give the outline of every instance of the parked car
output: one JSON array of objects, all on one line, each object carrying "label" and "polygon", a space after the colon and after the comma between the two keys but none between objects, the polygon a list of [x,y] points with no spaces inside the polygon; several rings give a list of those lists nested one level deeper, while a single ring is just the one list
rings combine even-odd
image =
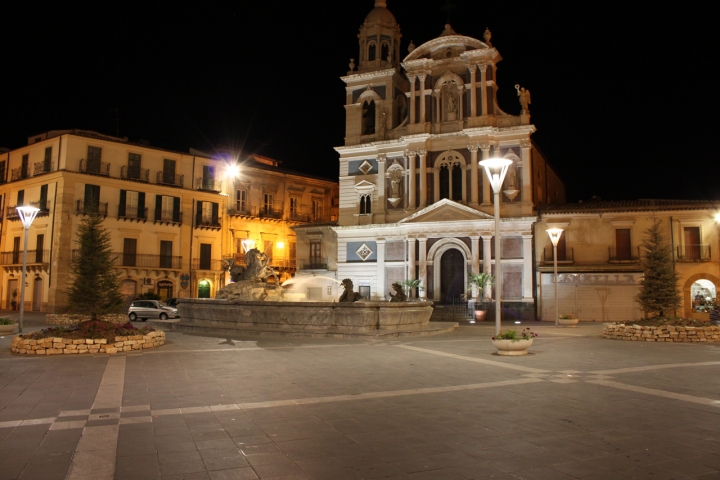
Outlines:
[{"label": "parked car", "polygon": [[145,321],[149,318],[158,318],[162,320],[165,320],[169,318],[176,318],[179,316],[176,308],[169,306],[162,302],[155,300],[135,300],[130,306],[128,310],[128,316],[131,321],[135,321],[139,318]]}]

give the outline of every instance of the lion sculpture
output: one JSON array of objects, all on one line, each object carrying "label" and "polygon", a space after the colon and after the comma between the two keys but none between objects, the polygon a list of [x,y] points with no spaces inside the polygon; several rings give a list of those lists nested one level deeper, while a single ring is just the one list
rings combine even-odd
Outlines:
[{"label": "lion sculpture", "polygon": [[234,283],[242,280],[263,281],[269,277],[277,275],[271,267],[267,265],[269,260],[266,254],[254,248],[247,252],[245,256],[246,266],[236,265],[231,266],[229,272]]},{"label": "lion sculpture", "polygon": [[347,278],[340,283],[344,289],[344,293],[340,296],[339,302],[354,302],[362,300],[362,296],[358,293],[354,291],[354,286],[352,280]]},{"label": "lion sculpture", "polygon": [[405,294],[401,284],[397,282],[392,283],[392,288],[395,293],[391,292],[390,293],[391,298],[390,302],[405,302],[407,299],[407,295]]}]

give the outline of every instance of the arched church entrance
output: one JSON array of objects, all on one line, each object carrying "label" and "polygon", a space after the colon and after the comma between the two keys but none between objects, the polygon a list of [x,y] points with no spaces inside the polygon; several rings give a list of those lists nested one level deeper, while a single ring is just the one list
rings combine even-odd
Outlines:
[{"label": "arched church entrance", "polygon": [[453,300],[457,300],[464,294],[465,280],[465,259],[461,251],[455,248],[450,248],[442,254],[440,261],[440,277],[441,303],[453,303]]}]

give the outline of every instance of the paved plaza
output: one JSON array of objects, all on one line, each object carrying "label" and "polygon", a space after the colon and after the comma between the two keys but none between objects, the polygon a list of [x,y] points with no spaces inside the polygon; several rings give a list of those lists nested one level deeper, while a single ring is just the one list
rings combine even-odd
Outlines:
[{"label": "paved plaza", "polygon": [[[10,336],[0,339],[0,479],[272,479],[295,480],[320,479],[574,479],[677,478],[720,479],[720,345],[623,342],[601,339],[601,324],[581,324],[577,329],[558,329],[546,324],[530,324],[539,335],[527,357],[499,357],[490,343],[493,324],[463,325],[452,333],[429,337],[376,340],[273,338],[224,339],[169,333],[167,346],[124,355],[29,357],[9,354]],[[44,317],[36,314],[27,321],[28,331],[44,326]]]}]

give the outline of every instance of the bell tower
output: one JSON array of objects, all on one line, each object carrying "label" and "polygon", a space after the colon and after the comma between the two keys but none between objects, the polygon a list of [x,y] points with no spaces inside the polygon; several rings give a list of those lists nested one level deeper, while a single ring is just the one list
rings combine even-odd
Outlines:
[{"label": "bell tower", "polygon": [[385,0],[375,0],[374,7],[367,16],[358,33],[359,45],[359,54],[356,65],[355,59],[351,59],[348,74],[341,79],[346,83],[346,130],[345,145],[353,145],[396,138],[396,132],[392,131],[401,124],[407,115],[407,99],[404,93],[407,88],[407,79],[401,74],[400,55],[400,27],[393,14],[389,11]]},{"label": "bell tower", "polygon": [[400,27],[394,16],[387,8],[386,0],[376,0],[373,9],[367,16],[359,31],[359,72],[364,72],[389,68],[398,68],[400,61],[400,40],[402,36],[400,32]]}]

